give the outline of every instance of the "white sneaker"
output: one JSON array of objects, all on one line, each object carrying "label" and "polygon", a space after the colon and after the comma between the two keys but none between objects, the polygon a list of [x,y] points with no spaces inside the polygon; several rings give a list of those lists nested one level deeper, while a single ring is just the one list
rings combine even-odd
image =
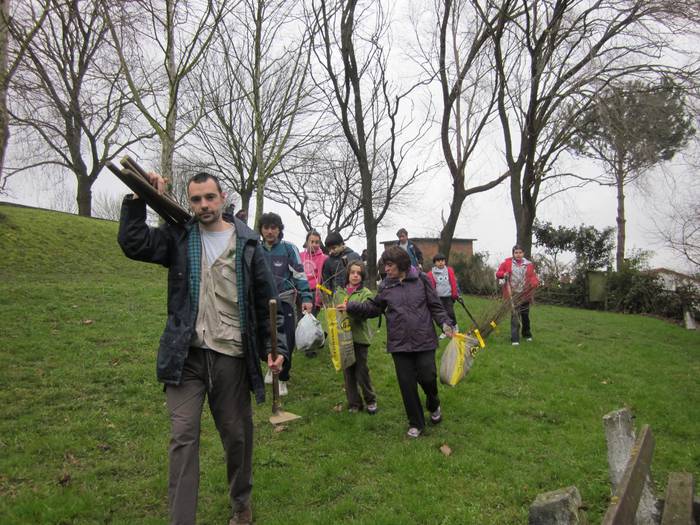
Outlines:
[{"label": "white sneaker", "polygon": [[439,335],[439,339],[445,339],[446,337],[447,336],[443,333]]},{"label": "white sneaker", "polygon": [[272,384],[273,380],[272,375],[272,373],[270,369],[268,369],[264,379],[265,384]]},{"label": "white sneaker", "polygon": [[408,437],[413,439],[418,438],[421,434],[421,430],[417,428],[413,427],[410,427],[407,432]]},{"label": "white sneaker", "polygon": [[512,346],[519,346],[520,343],[518,342],[512,342]]},{"label": "white sneaker", "polygon": [[279,381],[279,394],[280,396],[284,396],[288,395],[288,391],[287,382],[285,381]]}]

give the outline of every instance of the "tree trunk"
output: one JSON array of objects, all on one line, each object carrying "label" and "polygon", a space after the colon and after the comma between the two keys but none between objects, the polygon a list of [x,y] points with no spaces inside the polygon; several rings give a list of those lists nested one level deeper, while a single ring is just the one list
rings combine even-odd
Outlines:
[{"label": "tree trunk", "polygon": [[175,84],[175,80],[177,73],[177,67],[175,59],[175,38],[174,34],[175,14],[174,4],[171,2],[166,2],[167,30],[167,44],[165,52],[166,70],[169,81],[168,111],[165,121],[165,134],[160,136],[161,142],[161,176],[169,180],[173,180],[173,164],[176,139],[177,107],[178,102],[177,97],[177,90]]},{"label": "tree trunk", "polygon": [[160,175],[172,181],[174,152],[174,127],[171,129],[166,129],[166,134],[161,137],[161,171]]},{"label": "tree trunk", "polygon": [[245,210],[249,214],[250,210],[251,192],[242,192],[239,194],[240,200],[238,207],[238,210]]},{"label": "tree trunk", "polygon": [[377,256],[377,251],[376,247],[377,241],[377,229],[376,224],[372,227],[366,228],[367,252],[367,259],[366,264],[368,279],[368,287],[373,290],[376,290],[377,265],[376,266]]},{"label": "tree trunk", "polygon": [[263,131],[261,97],[261,73],[262,41],[262,23],[264,6],[264,2],[258,0],[256,8],[254,53],[254,61],[252,79],[254,128],[255,142],[255,163],[257,167],[256,192],[256,210],[255,225],[257,225],[259,220],[263,213],[264,207],[264,193],[266,182],[267,172],[263,149]]},{"label": "tree trunk", "polygon": [[258,177],[256,180],[256,187],[255,200],[256,210],[254,226],[257,227],[258,222],[264,210],[264,201],[265,179]]},{"label": "tree trunk", "polygon": [[516,217],[517,240],[517,244],[521,246],[527,258],[531,258],[532,243],[533,227],[534,221],[536,217],[534,209],[526,203],[524,203],[520,208],[520,213]]},{"label": "tree trunk", "polygon": [[86,217],[91,217],[92,192],[91,188],[95,180],[85,176],[77,176],[77,195],[76,199],[78,207],[78,215]]},{"label": "tree trunk", "polygon": [[624,188],[624,176],[619,173],[616,176],[617,202],[617,215],[616,219],[617,227],[616,267],[617,272],[623,271],[624,263],[625,245],[626,239],[625,224],[626,226],[624,199],[625,201]]},{"label": "tree trunk", "polygon": [[521,181],[523,167],[513,165],[510,169],[511,191],[511,200],[514,218],[516,226],[516,238],[515,242],[522,247],[526,257],[530,259],[532,245],[533,225],[536,218],[532,195],[525,191],[521,191],[522,186]]},{"label": "tree trunk", "polygon": [[449,261],[452,241],[461,210],[467,194],[463,187],[457,187],[455,182],[455,187],[452,201],[450,207],[450,212],[447,220],[440,234],[439,250]]},{"label": "tree trunk", "polygon": [[9,34],[6,22],[9,12],[9,4],[10,0],[0,0],[0,193],[3,188],[2,178],[4,166],[4,160],[7,146],[9,139],[9,118],[7,110],[7,94],[9,78],[7,69],[8,65],[8,52]]},{"label": "tree trunk", "polygon": [[[360,154],[358,157],[358,162],[362,183],[363,214],[367,244],[367,258],[366,265],[369,278],[369,286],[372,290],[376,289],[377,268],[376,263],[377,259],[376,246],[377,230],[378,224],[374,214],[372,195],[372,172],[370,171],[367,154],[363,142],[360,142]],[[359,131],[358,135],[364,137],[364,131],[363,122],[356,117],[356,126]]]}]

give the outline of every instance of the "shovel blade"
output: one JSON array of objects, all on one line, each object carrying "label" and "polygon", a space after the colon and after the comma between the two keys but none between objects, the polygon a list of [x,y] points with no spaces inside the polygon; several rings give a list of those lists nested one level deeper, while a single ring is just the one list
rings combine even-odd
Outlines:
[{"label": "shovel blade", "polygon": [[279,410],[271,416],[269,420],[272,425],[277,425],[289,422],[301,418],[301,416],[288,412],[281,410]]}]

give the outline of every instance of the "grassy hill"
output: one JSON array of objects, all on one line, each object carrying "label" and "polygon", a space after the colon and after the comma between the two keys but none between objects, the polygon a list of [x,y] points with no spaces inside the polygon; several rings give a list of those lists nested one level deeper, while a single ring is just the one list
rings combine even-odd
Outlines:
[{"label": "grassy hill", "polygon": [[[370,351],[370,367],[380,405],[379,415],[350,414],[343,408],[342,375],[334,373],[328,357],[296,357],[285,408],[304,417],[277,433],[268,422],[269,405],[257,406],[254,507],[258,524],[344,523],[493,524],[526,523],[528,507],[538,493],[576,484],[594,523],[599,522],[610,496],[602,415],[624,406],[632,407],[638,424],[651,424],[657,443],[652,471],[661,491],[669,471],[685,470],[700,478],[700,335],[656,319],[536,305],[532,313],[535,341],[516,348],[509,345],[507,327],[492,335],[467,378],[455,388],[440,387],[445,421],[414,442],[405,438],[406,423],[391,359],[384,350],[385,333],[379,329]],[[155,351],[165,318],[166,273],[162,268],[126,260],[116,244],[117,224],[58,213],[0,205],[0,407],[0,524],[164,523],[167,515],[167,463],[168,421],[162,388],[155,380]],[[221,524],[228,519],[222,450],[208,413],[203,421],[199,524]],[[494,305],[489,300],[466,298],[477,313]],[[439,451],[443,443],[453,450],[449,457]]]}]

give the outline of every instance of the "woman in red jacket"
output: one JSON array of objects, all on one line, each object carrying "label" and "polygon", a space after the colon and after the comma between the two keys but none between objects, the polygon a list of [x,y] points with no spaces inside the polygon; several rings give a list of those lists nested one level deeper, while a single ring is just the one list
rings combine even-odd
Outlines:
[{"label": "woman in red jacket", "polygon": [[514,245],[512,251],[512,257],[504,260],[499,267],[495,275],[499,279],[505,279],[506,283],[503,287],[503,298],[510,298],[512,294],[517,294],[524,300],[515,305],[511,318],[511,341],[514,346],[519,345],[520,333],[522,327],[522,336],[528,341],[532,341],[531,325],[529,315],[529,308],[533,298],[535,288],[539,285],[539,280],[535,272],[534,264],[524,257],[524,251],[520,245]]}]

